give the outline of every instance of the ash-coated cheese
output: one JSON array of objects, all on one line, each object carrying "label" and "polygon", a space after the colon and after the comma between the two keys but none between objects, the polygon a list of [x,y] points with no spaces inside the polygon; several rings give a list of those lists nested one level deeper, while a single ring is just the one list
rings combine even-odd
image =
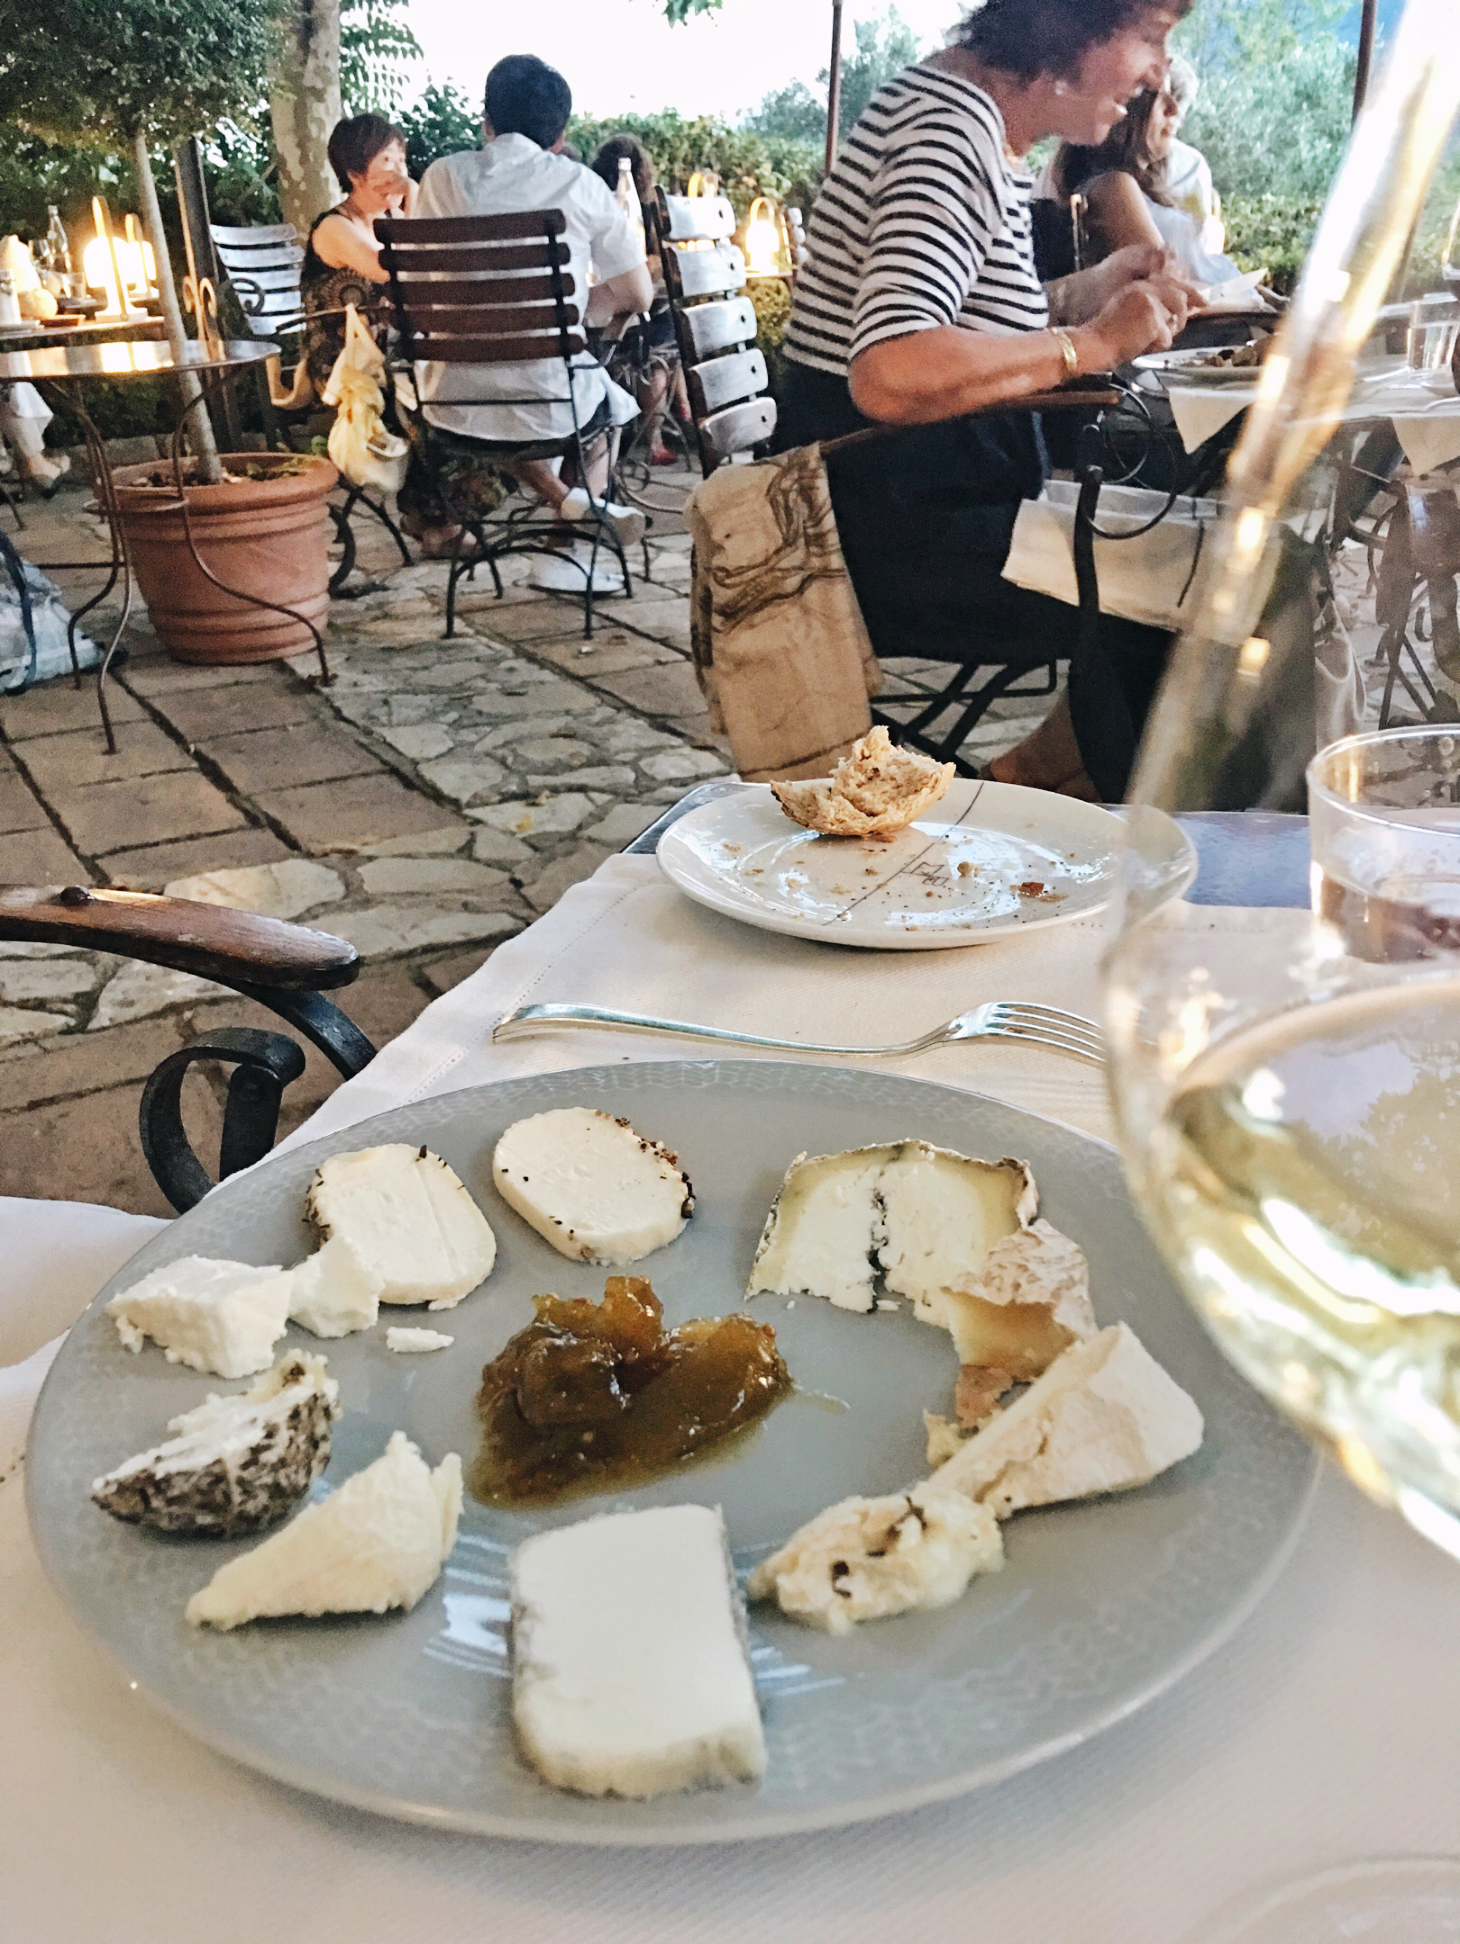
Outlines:
[{"label": "ash-coated cheese", "polygon": [[596,1518],[539,1533],[521,1544],[512,1557],[514,1718],[522,1751],[549,1783],[585,1794],[640,1798],[758,1778],[765,1771],[766,1751],[746,1648],[743,1619],[718,1508],[680,1505]]},{"label": "ash-coated cheese", "polygon": [[190,1255],[151,1273],[105,1305],[126,1348],[137,1354],[149,1335],[171,1361],[230,1380],[267,1370],[273,1359],[273,1346],[287,1326],[292,1280],[290,1271]]},{"label": "ash-coated cheese", "polygon": [[433,1471],[403,1432],[394,1433],[380,1459],[343,1482],[330,1496],[305,1508],[290,1524],[255,1548],[227,1562],[187,1604],[187,1621],[227,1631],[256,1618],[412,1609],[435,1582],[454,1543],[463,1495],[459,1456],[449,1453]]},{"label": "ash-coated cheese", "polygon": [[677,1238],[694,1207],[692,1189],[675,1156],[660,1143],[638,1134],[628,1122],[589,1108],[563,1108],[527,1117],[506,1128],[493,1153],[493,1179],[504,1200],[559,1252],[572,1259],[617,1266],[636,1261]]},{"label": "ash-coated cheese", "polygon": [[1138,1488],[1198,1450],[1203,1438],[1203,1420],[1197,1405],[1154,1360],[1126,1324],[1119,1323],[1067,1348],[1020,1398],[964,1444],[934,1474],[928,1488],[937,1494],[956,1493],[989,1507],[1001,1519],[1023,1508]]},{"label": "ash-coated cheese", "polygon": [[332,1422],[339,1415],[338,1384],[326,1375],[326,1359],[306,1353],[288,1353],[247,1391],[234,1395],[210,1394],[205,1402],[168,1423],[172,1438],[93,1482],[92,1497],[116,1518],[168,1531],[225,1537],[255,1530],[286,1515],[325,1468],[330,1455]]},{"label": "ash-coated cheese", "polygon": [[379,1302],[387,1304],[424,1304],[434,1310],[453,1307],[488,1277],[496,1258],[496,1240],[484,1215],[450,1165],[424,1147],[387,1144],[331,1157],[316,1173],[307,1196],[310,1216],[330,1238],[344,1237],[362,1263],[380,1279]]},{"label": "ash-coated cheese", "polygon": [[834,1634],[844,1634],[857,1623],[917,1610],[935,1610],[956,1602],[976,1573],[1000,1570],[1004,1550],[997,1520],[988,1508],[963,1498],[938,1496],[919,1486],[909,1493],[870,1499],[851,1497],[818,1514],[751,1573],[747,1590],[751,1600],[774,1599],[786,1614]]}]

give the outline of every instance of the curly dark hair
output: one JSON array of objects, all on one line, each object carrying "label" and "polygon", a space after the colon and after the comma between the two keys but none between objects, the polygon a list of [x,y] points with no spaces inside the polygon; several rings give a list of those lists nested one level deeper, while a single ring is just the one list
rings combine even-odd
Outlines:
[{"label": "curly dark hair", "polygon": [[1128,104],[1126,117],[1112,128],[1104,141],[1096,147],[1061,143],[1052,163],[1052,177],[1060,197],[1067,198],[1089,180],[1106,173],[1121,172],[1131,175],[1145,196],[1154,203],[1169,207],[1172,201],[1165,187],[1166,161],[1152,156],[1149,144],[1150,123],[1159,95],[1145,89]]},{"label": "curly dark hair", "polygon": [[368,113],[343,120],[336,125],[329,138],[327,149],[328,158],[343,191],[348,195],[353,187],[353,178],[365,174],[376,155],[393,142],[407,143],[403,131],[381,116]]},{"label": "curly dark hair", "polygon": [[1116,36],[1159,5],[1183,17],[1195,0],[985,0],[985,4],[969,15],[957,31],[953,44],[974,53],[989,66],[1029,82],[1044,73],[1067,79],[1076,73],[1089,50]]}]

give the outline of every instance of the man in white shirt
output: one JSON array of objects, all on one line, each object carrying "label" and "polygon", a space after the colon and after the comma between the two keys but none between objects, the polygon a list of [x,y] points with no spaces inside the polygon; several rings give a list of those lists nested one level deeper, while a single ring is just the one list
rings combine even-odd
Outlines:
[{"label": "man in white shirt", "polygon": [[[597,175],[561,153],[572,102],[567,80],[536,56],[516,55],[500,60],[487,76],[483,148],[439,159],[429,167],[421,182],[415,215],[430,218],[554,209],[563,212],[573,296],[588,325],[611,328],[615,320],[649,310],[654,294],[641,243],[609,188]],[[487,442],[530,444],[569,438],[575,418],[566,398],[566,375],[560,358],[483,366],[426,362],[418,370],[427,419],[442,429]],[[585,350],[574,362],[573,397],[589,460],[587,485],[600,503],[606,490],[619,427],[638,416],[637,404]],[[560,478],[555,460],[524,457],[502,465],[566,520],[587,512],[588,494]],[[643,531],[642,514],[611,506],[609,515],[623,540]],[[452,406],[452,398],[475,401]]]}]

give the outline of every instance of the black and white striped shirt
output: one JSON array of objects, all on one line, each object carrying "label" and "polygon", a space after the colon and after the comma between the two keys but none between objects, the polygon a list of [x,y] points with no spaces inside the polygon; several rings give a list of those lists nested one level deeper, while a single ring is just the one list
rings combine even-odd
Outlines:
[{"label": "black and white striped shirt", "polygon": [[798,276],[785,345],[788,358],[843,377],[853,357],[878,342],[950,324],[1003,335],[1046,328],[1049,308],[1034,265],[1029,204],[1033,178],[1008,160],[1002,116],[987,93],[939,67],[921,63],[901,73],[875,96],[850,134],[818,197],[808,232],[809,261]]}]

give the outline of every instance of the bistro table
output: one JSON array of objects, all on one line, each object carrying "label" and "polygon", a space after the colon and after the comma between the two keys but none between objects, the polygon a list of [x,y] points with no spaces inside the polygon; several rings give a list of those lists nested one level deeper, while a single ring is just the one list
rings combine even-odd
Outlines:
[{"label": "bistro table", "polygon": [[119,341],[160,341],[166,333],[161,318],[144,316],[103,322],[82,319],[68,324],[52,321],[0,327],[0,352],[21,351]]},{"label": "bistro table", "polygon": [[[1022,1776],[967,1797],[858,1827],[724,1848],[608,1852],[474,1838],[394,1824],[291,1791],[209,1752],[176,1728],[101,1659],[43,1580],[14,1483],[0,1487],[0,1717],[7,1725],[0,1798],[6,1930],[30,1944],[181,1944],[200,1935],[222,1944],[306,1928],[314,1944],[564,1944],[923,1944],[934,1936],[1002,1944],[1176,1944],[1228,1900],[1269,1882],[1373,1854],[1430,1854],[1455,1850],[1460,1776],[1460,1581],[1455,1564],[1326,1472],[1282,1573],[1234,1635],[1158,1701]],[[609,1033],[490,1042],[493,1021],[525,1000],[579,999],[817,1038],[878,1037],[998,994],[1096,1009],[1101,921],[959,951],[875,954],[750,931],[680,898],[646,855],[618,855],[424,1014],[290,1139],[306,1142],[393,1105],[488,1080],[627,1059],[694,1057],[694,1048]],[[30,1350],[158,1226],[120,1213],[14,1202],[0,1207],[8,1274],[0,1325],[11,1358]],[[1193,824],[1204,862],[1189,922],[1250,933],[1254,950],[1278,949],[1302,892],[1302,820],[1227,818]],[[985,1044],[930,1052],[894,1069],[1009,1099],[1097,1132],[1109,1123],[1094,1071],[1035,1049]]]},{"label": "bistro table", "polygon": [[[214,352],[200,340],[188,343],[186,361],[180,366],[167,343],[130,336],[124,339],[87,344],[55,343],[38,348],[0,352],[0,382],[26,380],[65,405],[82,422],[100,511],[107,520],[112,546],[105,585],[70,616],[70,643],[77,682],[81,679],[75,651],[75,632],[80,620],[109,594],[120,578],[123,589],[122,611],[101,658],[97,676],[97,697],[108,753],[115,753],[117,746],[106,695],[106,678],[130,616],[133,600],[133,580],[124,527],[120,517],[113,474],[103,438],[86,409],[79,386],[87,380],[122,382],[136,378],[173,376],[184,370],[197,374],[206,384],[222,384],[232,372],[259,364],[278,352],[278,345],[266,339],[222,342]],[[42,568],[92,567],[95,562],[44,562]],[[179,424],[189,408],[179,412]]]}]

